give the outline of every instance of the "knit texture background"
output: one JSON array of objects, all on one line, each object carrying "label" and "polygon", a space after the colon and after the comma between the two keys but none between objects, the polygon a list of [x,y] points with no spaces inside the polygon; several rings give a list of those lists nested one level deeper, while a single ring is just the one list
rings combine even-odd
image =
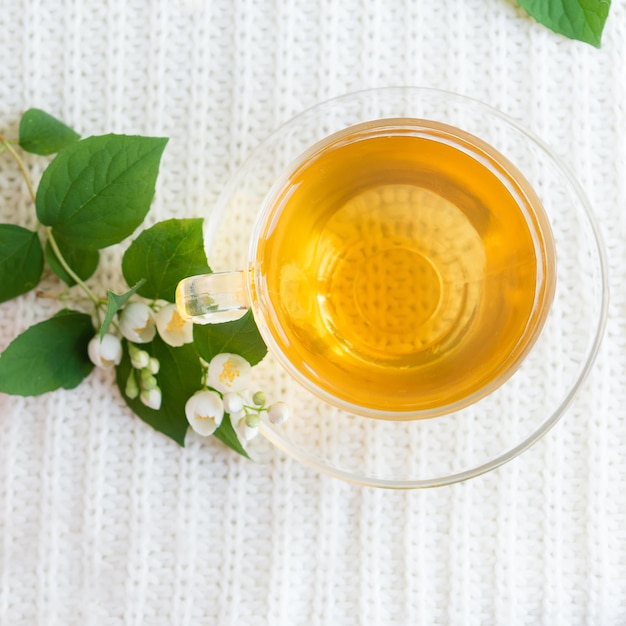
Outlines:
[{"label": "knit texture background", "polygon": [[[626,103],[626,1],[614,0],[601,49],[570,41],[539,26],[511,0],[292,0],[0,0],[0,133],[15,137],[21,113],[33,105],[47,110],[86,135],[113,132],[169,136],[149,223],[171,217],[206,217],[229,177],[263,138],[291,116],[321,100],[358,89],[391,85],[420,85],[456,91],[490,103],[534,130],[569,164],[590,198],[607,246],[612,294],[606,336],[591,376],[562,421],[541,442],[504,467],[463,484],[426,491],[395,492],[365,488],[320,475],[279,454],[263,466],[239,458],[217,442],[190,436],[184,449],[151,430],[123,405],[110,372],[94,372],[79,388],[29,399],[0,394],[0,625],[113,626],[406,626],[419,624],[613,626],[626,624]],[[0,305],[0,351],[27,327],[56,313],[59,303],[30,294]],[[34,227],[34,212],[17,167],[6,152],[0,155],[0,220]],[[116,251],[107,249],[93,286],[123,289]],[[46,159],[27,156],[26,163],[37,181]],[[49,276],[44,284],[53,291],[57,281]]]}]

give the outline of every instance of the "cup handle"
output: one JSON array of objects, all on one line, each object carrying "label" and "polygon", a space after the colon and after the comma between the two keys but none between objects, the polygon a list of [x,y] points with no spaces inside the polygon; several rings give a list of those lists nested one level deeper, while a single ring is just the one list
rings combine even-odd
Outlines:
[{"label": "cup handle", "polygon": [[178,311],[182,318],[200,324],[219,323],[240,318],[251,307],[246,286],[246,273],[242,271],[232,271],[193,276],[183,279],[178,284],[176,291],[176,302]]}]

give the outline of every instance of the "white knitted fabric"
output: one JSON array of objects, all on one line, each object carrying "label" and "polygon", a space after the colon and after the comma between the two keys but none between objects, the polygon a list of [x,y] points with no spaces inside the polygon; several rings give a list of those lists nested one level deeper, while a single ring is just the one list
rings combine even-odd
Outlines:
[{"label": "white knitted fabric", "polygon": [[[591,200],[608,248],[612,296],[606,337],[591,376],[561,422],[537,445],[500,469],[465,483],[426,491],[397,492],[364,488],[321,475],[279,454],[264,466],[242,460],[218,443],[190,436],[183,450],[135,418],[114,390],[112,373],[95,372],[79,388],[26,399],[0,394],[0,625],[115,626],[297,626],[409,626],[417,624],[626,625],[626,104],[626,1],[614,0],[601,50],[555,35],[531,20],[512,0],[362,1],[352,0],[0,0],[0,133],[14,137],[21,113],[32,105],[48,110],[85,134],[125,132],[169,136],[150,220],[207,215],[231,173],[269,132],[298,111],[328,97],[367,87],[407,84],[446,88],[491,103],[533,129],[571,166]],[[0,350],[28,326],[53,314],[59,305],[30,294],[0,305]],[[0,221],[34,225],[32,206],[13,160],[0,154]],[[116,252],[107,250],[93,286],[116,289],[122,285]],[[35,180],[42,171],[42,158],[26,158]]]}]

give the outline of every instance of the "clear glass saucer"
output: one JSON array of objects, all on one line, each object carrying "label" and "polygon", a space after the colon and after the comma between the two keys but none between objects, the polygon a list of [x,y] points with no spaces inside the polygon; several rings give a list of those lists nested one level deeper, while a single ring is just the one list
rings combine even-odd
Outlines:
[{"label": "clear glass saucer", "polygon": [[510,160],[522,172],[541,199],[553,230],[557,260],[557,285],[553,304],[540,337],[516,373],[492,394],[459,411],[433,418],[411,421],[381,420],[353,415],[328,404],[301,387],[269,356],[254,369],[256,380],[271,401],[281,399],[290,405],[293,417],[280,427],[264,421],[261,433],[279,449],[296,460],[319,471],[359,484],[391,488],[421,488],[455,483],[494,469],[523,452],[541,437],[561,418],[590,370],[600,344],[606,321],[608,302],[607,265],[604,249],[588,200],[572,174],[549,147],[514,120],[487,105],[456,94],[423,88],[401,87],[357,92],[322,103],[291,119],[262,142],[230,180],[205,224],[209,263],[215,272],[245,267],[250,235],[258,211],[279,174],[310,146],[330,134],[363,121],[391,117],[424,118],[456,126],[483,139]]}]

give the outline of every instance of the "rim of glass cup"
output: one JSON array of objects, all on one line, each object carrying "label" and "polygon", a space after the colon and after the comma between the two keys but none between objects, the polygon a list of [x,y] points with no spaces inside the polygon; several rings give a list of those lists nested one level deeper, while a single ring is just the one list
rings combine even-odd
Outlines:
[{"label": "rim of glass cup", "polygon": [[353,99],[374,96],[379,93],[427,94],[478,107],[487,113],[498,118],[526,137],[549,158],[565,178],[580,202],[595,246],[601,282],[600,289],[600,308],[595,327],[578,375],[556,409],[533,431],[516,445],[489,460],[468,469],[433,478],[417,479],[398,479],[367,476],[325,463],[318,457],[294,447],[269,424],[261,422],[261,434],[277,448],[298,462],[317,471],[349,482],[366,486],[399,489],[430,488],[458,483],[494,470],[520,455],[543,437],[561,418],[570,406],[580,388],[588,376],[598,353],[607,322],[609,294],[608,281],[608,265],[606,251],[598,224],[586,194],[570,168],[541,138],[525,127],[515,118],[480,100],[449,91],[426,87],[397,86],[368,89],[347,93],[317,103],[303,110],[270,132],[247,157],[226,183],[206,224],[207,242],[213,240],[222,220],[227,198],[233,194],[238,184],[237,174],[246,170],[270,142],[300,120],[304,119],[319,109]]}]

